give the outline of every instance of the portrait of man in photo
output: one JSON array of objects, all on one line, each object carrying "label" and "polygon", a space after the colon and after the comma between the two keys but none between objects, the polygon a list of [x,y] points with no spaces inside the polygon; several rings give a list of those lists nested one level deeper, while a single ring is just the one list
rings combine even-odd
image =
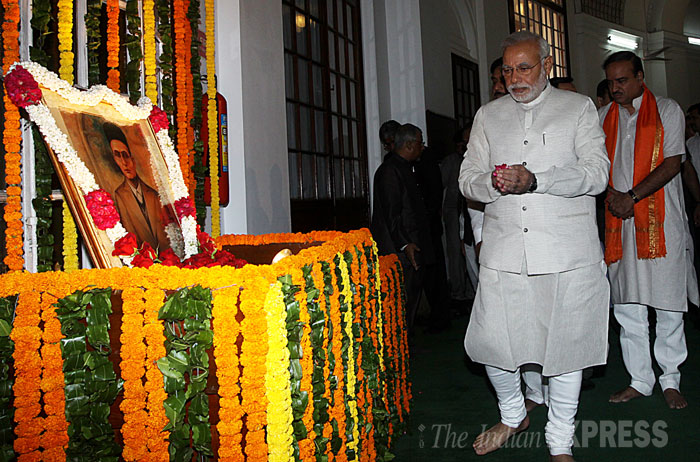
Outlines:
[{"label": "portrait of man in photo", "polygon": [[103,126],[103,130],[110,147],[113,159],[123,176],[123,181],[114,191],[112,196],[121,218],[121,222],[125,229],[136,237],[139,245],[147,241],[158,253],[171,247],[165,231],[162,217],[163,209],[157,192],[139,177],[136,167],[136,163],[123,130],[119,126],[107,121]]}]

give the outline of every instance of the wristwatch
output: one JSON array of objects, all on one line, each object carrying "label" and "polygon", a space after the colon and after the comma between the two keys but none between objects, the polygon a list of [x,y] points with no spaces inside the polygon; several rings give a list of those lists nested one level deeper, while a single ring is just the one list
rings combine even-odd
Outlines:
[{"label": "wristwatch", "polygon": [[633,189],[631,189],[627,191],[627,193],[633,200],[635,204],[639,202],[641,199],[634,193]]},{"label": "wristwatch", "polygon": [[537,188],[538,185],[536,176],[535,176],[533,172],[533,179],[531,184],[527,191],[529,193],[530,193],[534,192]]}]

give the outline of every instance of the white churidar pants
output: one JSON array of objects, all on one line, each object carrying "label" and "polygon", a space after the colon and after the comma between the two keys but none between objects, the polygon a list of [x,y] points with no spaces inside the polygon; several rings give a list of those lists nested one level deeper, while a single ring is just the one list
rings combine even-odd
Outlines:
[{"label": "white churidar pants", "polygon": [[540,370],[526,370],[524,365],[521,369],[522,380],[525,386],[525,399],[529,399],[539,405],[544,404],[548,401],[548,385],[543,384],[543,378],[541,372],[541,368],[537,368]]},{"label": "white churidar pants", "polygon": [[[548,421],[545,427],[545,438],[551,455],[572,454],[573,439],[575,428],[574,422],[577,409],[582,377],[582,372],[580,370],[556,376],[549,377]],[[500,414],[502,423],[512,428],[517,428],[527,415],[525,408],[523,392],[521,391],[520,372],[519,368],[514,373],[486,365],[486,371],[497,395]]]},{"label": "white churidar pants", "polygon": [[[650,353],[649,338],[648,307],[644,305],[634,304],[614,304],[614,315],[621,326],[620,341],[624,364],[631,377],[630,386],[645,396],[651,396],[655,381]],[[656,338],[654,344],[654,356],[662,371],[658,381],[663,391],[669,388],[680,390],[680,373],[678,367],[687,359],[687,350],[684,331],[683,312],[679,312],[656,309]]]}]

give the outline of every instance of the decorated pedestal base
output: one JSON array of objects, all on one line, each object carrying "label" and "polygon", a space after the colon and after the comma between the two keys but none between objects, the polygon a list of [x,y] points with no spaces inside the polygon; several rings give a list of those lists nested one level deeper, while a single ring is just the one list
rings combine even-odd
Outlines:
[{"label": "decorated pedestal base", "polygon": [[378,258],[368,230],[347,233],[325,232],[303,235],[221,236],[218,247],[290,243],[306,248],[274,265],[247,265],[242,268],[217,267],[192,270],[161,266],[33,274],[15,272],[0,276],[0,383],[0,408],[0,443],[6,456],[16,455],[20,461],[81,459],[97,460],[189,460],[195,455],[220,460],[386,460],[393,435],[404,425],[411,398],[400,267],[395,256]]}]

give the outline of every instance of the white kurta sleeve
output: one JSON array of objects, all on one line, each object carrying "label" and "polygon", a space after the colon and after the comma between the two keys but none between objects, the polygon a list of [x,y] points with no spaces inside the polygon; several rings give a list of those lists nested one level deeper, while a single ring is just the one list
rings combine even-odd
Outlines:
[{"label": "white kurta sleeve", "polygon": [[479,244],[482,240],[482,233],[484,217],[484,212],[479,210],[468,208],[468,211],[474,239],[474,243],[475,245]]},{"label": "white kurta sleeve", "polygon": [[685,154],[685,114],[676,101],[669,99],[665,99],[666,104],[660,105],[659,110],[662,121],[664,132],[664,140],[663,153],[665,159],[673,156]]},{"label": "white kurta sleeve", "polygon": [[578,119],[578,123],[575,134],[574,146],[577,162],[573,165],[561,167],[553,166],[543,172],[534,172],[537,178],[538,186],[535,192],[567,197],[574,197],[584,195],[597,195],[604,191],[608,183],[610,165],[605,146],[605,136],[600,124],[598,115],[590,98],[583,106]]},{"label": "white kurta sleeve", "polygon": [[477,111],[471,131],[469,143],[462,162],[459,177],[459,187],[463,195],[469,199],[485,203],[490,203],[502,196],[493,186],[491,177],[493,168],[490,164],[490,159],[489,144],[484,131],[484,110],[482,108]]}]

